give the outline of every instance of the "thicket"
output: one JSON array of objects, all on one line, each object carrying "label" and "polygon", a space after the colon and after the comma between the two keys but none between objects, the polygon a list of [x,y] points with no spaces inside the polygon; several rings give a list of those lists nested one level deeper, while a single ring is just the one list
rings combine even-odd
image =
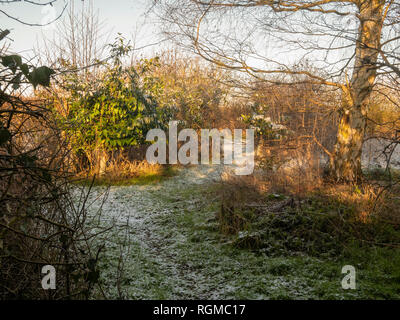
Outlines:
[{"label": "thicket", "polygon": [[[0,299],[55,299],[88,298],[93,287],[97,283],[99,272],[96,263],[103,247],[93,242],[101,228],[94,229],[96,224],[91,224],[86,209],[87,192],[73,192],[68,181],[68,168],[64,161],[69,155],[69,141],[65,138],[51,109],[51,102],[37,97],[31,98],[30,90],[49,86],[54,70],[45,66],[37,67],[30,65],[20,55],[10,55],[2,51],[0,55],[1,68],[0,73]],[[44,276],[41,272],[44,265],[53,265],[56,269],[56,290],[42,290],[41,281]],[[3,32],[0,41],[9,33]]]},{"label": "thicket", "polygon": [[70,137],[70,142],[73,153],[77,162],[76,167],[85,169],[85,165],[90,171],[101,175],[105,173],[107,162],[111,160],[114,152],[133,146],[145,145],[147,131],[153,128],[165,129],[173,111],[167,106],[161,108],[154,96],[155,87],[150,88],[147,83],[152,80],[146,75],[155,63],[156,59],[143,60],[136,65],[127,66],[123,64],[123,58],[130,52],[131,47],[120,38],[110,46],[110,61],[103,62],[96,78],[89,80],[78,73],[67,74],[60,79],[64,93],[63,109],[69,111],[59,114],[60,107],[55,99],[54,110],[66,135]]}]

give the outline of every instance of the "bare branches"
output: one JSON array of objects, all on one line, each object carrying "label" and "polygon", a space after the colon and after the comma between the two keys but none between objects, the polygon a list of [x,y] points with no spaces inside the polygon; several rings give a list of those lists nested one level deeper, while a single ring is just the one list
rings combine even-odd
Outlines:
[{"label": "bare branches", "polygon": [[[61,17],[64,13],[66,9],[68,4],[64,0],[64,4],[61,11],[57,17],[50,21],[45,23],[34,23],[25,21],[8,13],[4,10],[0,9],[0,13],[13,20],[24,25],[31,26],[41,26],[41,27],[49,25],[60,19]],[[38,6],[47,6],[47,5],[51,6],[60,0],[53,0],[43,3],[27,0],[1,0],[0,4],[7,4],[23,2],[31,5]]]},{"label": "bare branches", "polygon": [[[49,101],[41,98],[28,98],[21,95],[23,91],[12,85],[16,83],[15,78],[19,71],[7,62],[7,57],[1,54],[0,83],[0,252],[1,273],[0,299],[25,297],[35,299],[47,297],[54,298],[62,297],[67,298],[74,296],[87,297],[98,278],[97,262],[100,252],[93,243],[98,235],[106,231],[95,223],[87,224],[88,216],[86,203],[75,202],[73,191],[69,183],[69,154],[68,139],[61,131],[49,105]],[[57,292],[44,292],[38,285],[37,273],[39,267],[48,264],[57,266]],[[25,77],[29,76],[29,67],[22,63],[22,58],[18,56],[19,65],[23,70]],[[83,197],[87,197],[86,190],[82,190]]]},{"label": "bare branches", "polygon": [[[292,84],[300,82],[328,86],[341,90],[342,98],[341,106],[337,108],[342,118],[338,128],[337,144],[333,153],[328,150],[332,157],[340,160],[334,162],[336,176],[341,180],[356,181],[361,174],[361,165],[360,158],[366,122],[366,112],[369,99],[375,85],[399,76],[399,61],[396,54],[400,47],[398,35],[400,31],[400,2],[396,0],[317,0],[313,1],[235,0],[157,0],[156,11],[165,25],[162,30],[165,35],[174,39],[176,44],[192,51],[206,60],[224,68],[242,72],[261,81]],[[314,68],[304,68],[311,63]]]},{"label": "bare branches", "polygon": [[[155,11],[161,19],[163,32],[169,38],[174,39],[175,43],[200,55],[204,58],[221,66],[244,72],[253,76],[283,74],[302,58],[313,61],[329,74],[329,79],[320,79],[309,74],[303,73],[311,81],[315,81],[335,86],[343,80],[345,75],[350,75],[357,68],[354,64],[356,46],[368,48],[364,40],[358,37],[359,26],[367,22],[361,13],[361,3],[355,0],[289,1],[273,1],[237,0],[216,1],[192,0],[188,1],[172,0],[156,0]],[[387,22],[395,20],[399,4],[394,0],[386,2],[382,18],[384,27],[382,31],[382,47],[393,42],[398,43],[398,36],[391,37],[393,25],[389,26]]]}]

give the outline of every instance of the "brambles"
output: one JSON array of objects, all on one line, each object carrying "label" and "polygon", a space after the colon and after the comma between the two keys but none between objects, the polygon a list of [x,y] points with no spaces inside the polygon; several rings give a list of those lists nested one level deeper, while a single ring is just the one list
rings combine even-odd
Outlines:
[{"label": "brambles", "polygon": [[[85,205],[86,192],[81,194],[81,201],[74,201],[67,178],[64,160],[67,156],[69,151],[55,120],[46,101],[24,97],[19,89],[28,85],[39,86],[47,86],[54,71],[47,67],[36,68],[28,65],[18,56],[8,56],[1,53],[2,62],[0,81],[0,253],[0,299],[53,299],[78,297],[87,298],[97,281],[99,271],[96,264],[102,247],[92,245],[91,239],[95,238],[94,225],[90,226],[86,222],[88,218]],[[56,290],[46,291],[40,288],[41,268],[45,265],[53,265],[57,272]]]}]

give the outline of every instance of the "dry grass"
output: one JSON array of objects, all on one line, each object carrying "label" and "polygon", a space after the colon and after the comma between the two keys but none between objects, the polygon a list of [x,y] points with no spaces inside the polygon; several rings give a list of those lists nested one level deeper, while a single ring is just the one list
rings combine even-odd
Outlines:
[{"label": "dry grass", "polygon": [[[365,181],[359,185],[338,184],[325,179],[323,163],[311,145],[304,145],[300,148],[279,145],[263,150],[264,159],[259,160],[259,168],[250,176],[236,176],[232,173],[227,172],[224,176],[221,188],[221,209],[217,216],[221,232],[225,234],[237,234],[241,231],[253,232],[261,220],[266,219],[272,224],[277,234],[291,230],[293,237],[298,237],[299,230],[303,230],[305,236],[319,241],[319,233],[325,233],[328,246],[334,246],[332,241],[339,241],[338,246],[346,246],[349,239],[356,239],[360,242],[382,244],[386,246],[400,246],[398,242],[400,226],[400,187],[379,184],[374,181]],[[253,245],[259,246],[258,236],[247,239]],[[298,224],[291,226],[292,221],[298,220]],[[270,231],[261,230],[261,235]],[[318,248],[323,250],[323,244]]]},{"label": "dry grass", "polygon": [[274,146],[262,145],[258,146],[258,152],[259,154],[257,158],[258,168],[255,172],[254,178],[258,184],[264,184],[264,190],[267,183],[269,192],[273,192],[285,194],[294,194],[302,196],[322,186],[324,178],[325,163],[321,157],[322,157],[316,146],[308,141],[296,141],[290,141],[285,144],[281,144]]}]

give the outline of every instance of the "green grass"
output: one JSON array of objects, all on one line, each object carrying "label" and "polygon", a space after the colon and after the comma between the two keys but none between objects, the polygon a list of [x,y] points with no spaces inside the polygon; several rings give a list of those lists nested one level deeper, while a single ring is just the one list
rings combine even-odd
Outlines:
[{"label": "green grass", "polygon": [[[142,235],[147,233],[152,240],[145,247],[139,242],[133,240],[129,242],[130,252],[127,256],[122,284],[124,298],[135,299],[380,299],[400,299],[400,253],[398,249],[347,242],[345,253],[321,255],[285,247],[278,243],[279,250],[267,250],[236,247],[238,235],[221,235],[216,215],[221,205],[216,193],[220,186],[207,184],[202,185],[182,184],[167,181],[158,185],[146,186],[143,194],[152,204],[153,213],[145,225],[129,231],[133,235]],[[123,234],[117,229],[112,241],[108,247],[107,258],[102,260],[102,280],[110,298],[119,298],[112,279],[115,274],[117,250],[122,243]],[[356,269],[356,290],[343,290],[340,284],[344,276],[341,272],[343,265],[353,265]],[[325,204],[319,199],[310,202],[308,210],[314,214],[337,209],[338,203]],[[254,230],[268,234],[265,224],[253,225]],[[340,210],[346,209],[342,203]]]},{"label": "green grass", "polygon": [[[145,172],[132,177],[115,177],[107,175],[100,177],[95,177],[93,184],[93,186],[120,186],[143,185],[150,185],[159,183],[174,176],[178,173],[177,167],[171,166],[164,166],[161,172],[153,173],[147,173]],[[88,177],[86,178],[75,179],[71,182],[77,185],[90,186],[92,183],[93,177]]]},{"label": "green grass", "polygon": [[[273,254],[260,250],[242,249],[234,246],[237,236],[221,236],[218,230],[218,226],[212,216],[218,208],[218,204],[214,203],[199,210],[188,210],[175,216],[175,221],[168,220],[170,224],[176,224],[180,230],[186,230],[190,244],[181,245],[181,249],[187,252],[181,255],[187,263],[188,256],[192,264],[200,268],[205,264],[211,267],[207,272],[214,281],[226,279],[236,289],[226,294],[223,298],[248,299],[266,298],[273,299],[377,299],[400,298],[400,250],[391,248],[348,242],[344,251],[336,250],[342,254],[311,255],[293,249],[282,250]],[[357,290],[344,290],[341,286],[341,281],[344,276],[341,272],[342,266],[351,264],[356,268]],[[202,195],[213,194],[208,186],[205,191],[198,190],[186,190],[180,195],[183,199],[194,194]],[[326,212],[327,207],[331,210],[339,204],[332,203],[324,207],[323,203],[316,201],[310,210]],[[323,250],[324,243],[320,243],[319,250]],[[168,223],[167,218],[163,223]],[[342,244],[337,243],[338,248]]]}]

